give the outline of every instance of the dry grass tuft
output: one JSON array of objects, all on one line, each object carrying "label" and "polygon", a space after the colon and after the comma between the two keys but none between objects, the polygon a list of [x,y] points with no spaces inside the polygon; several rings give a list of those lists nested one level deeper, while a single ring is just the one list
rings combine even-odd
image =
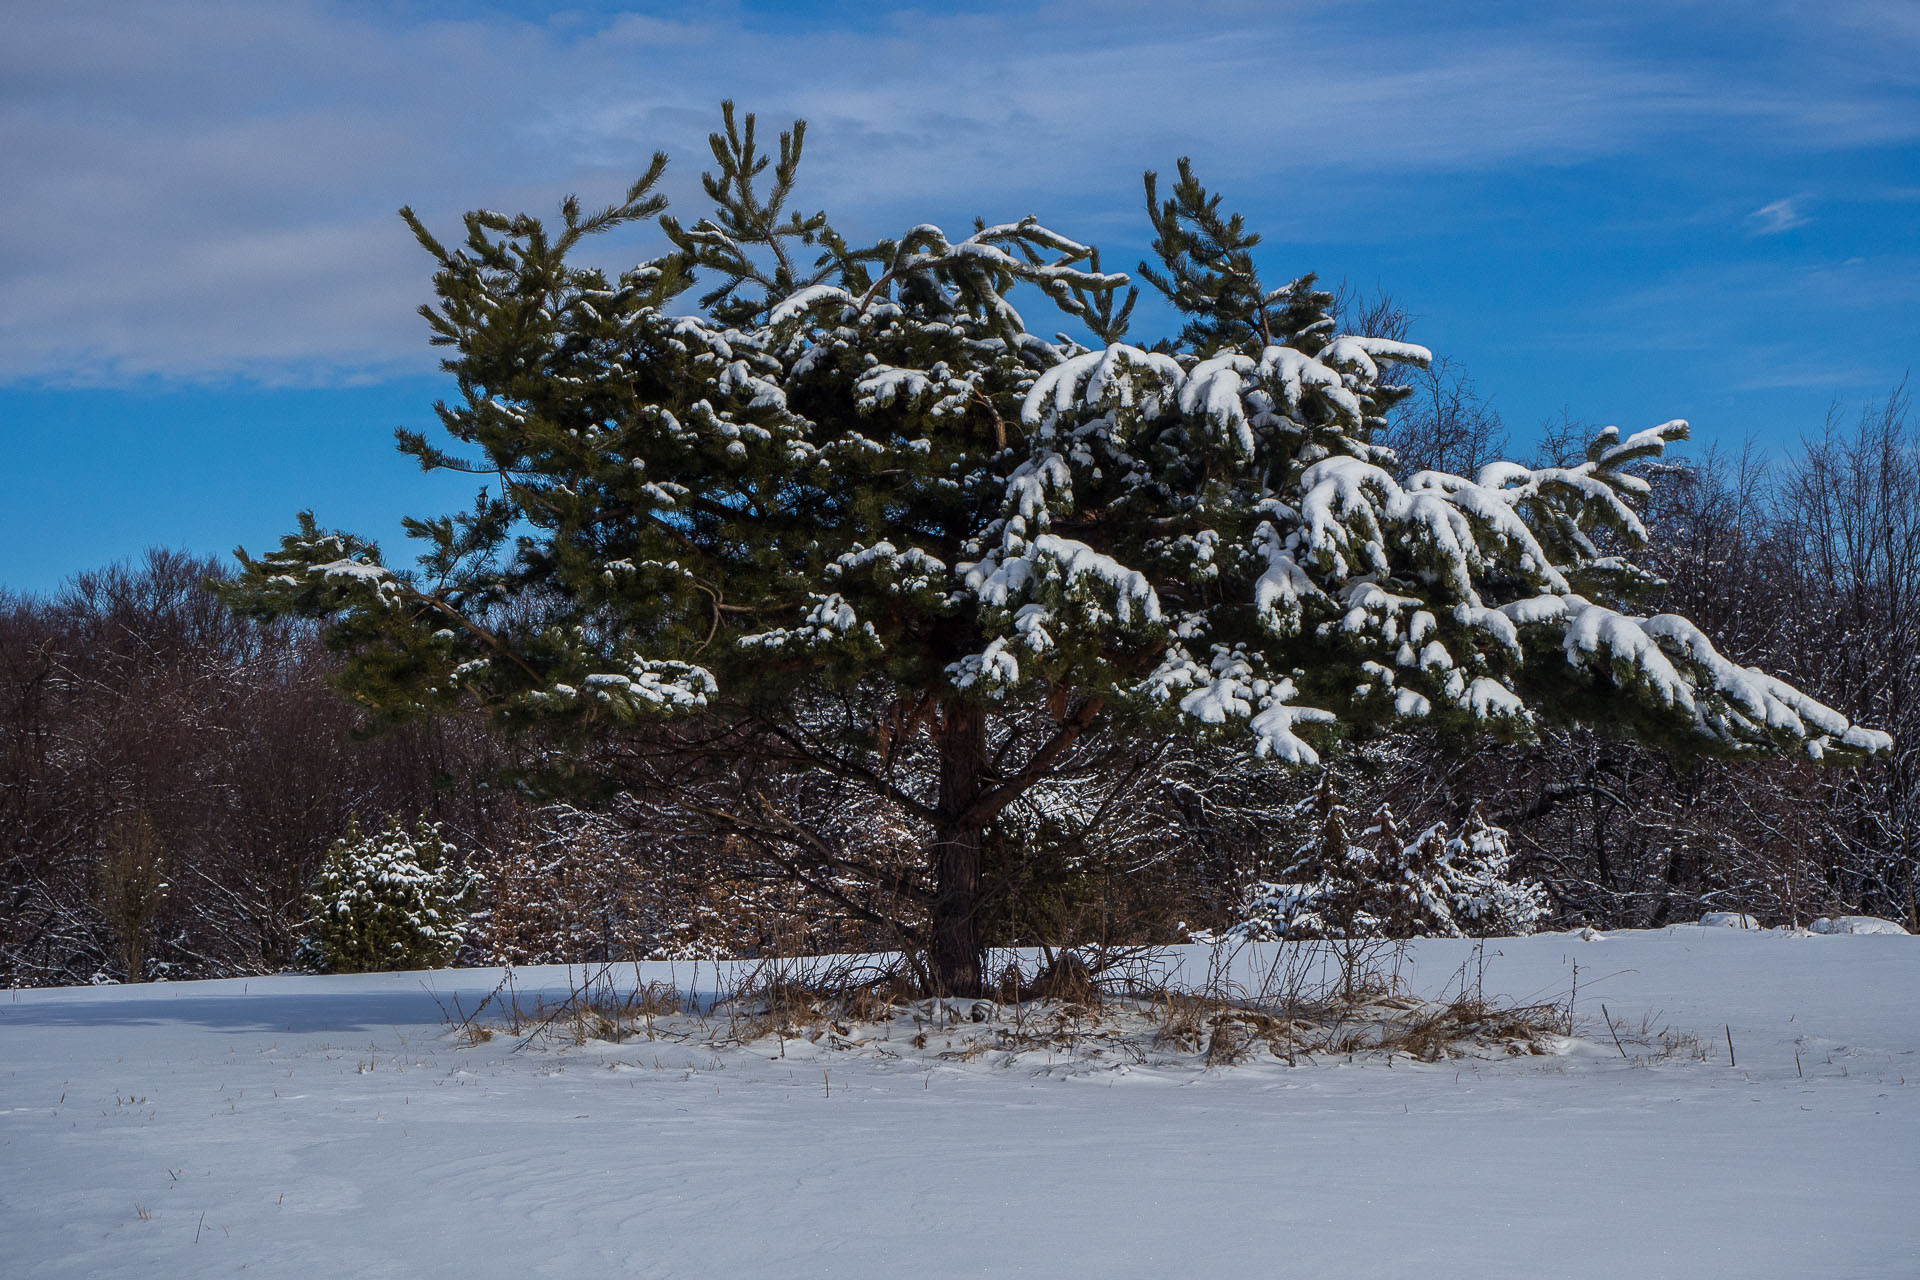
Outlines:
[{"label": "dry grass tuft", "polygon": [[1458,1055],[1462,1045],[1496,1048],[1511,1056],[1547,1053],[1556,1041],[1560,1020],[1558,1005],[1496,1006],[1475,995],[1462,995],[1449,1002],[1417,1006],[1403,1023],[1389,1028],[1379,1047],[1386,1052],[1402,1052],[1427,1063]]},{"label": "dry grass tuft", "polygon": [[[522,1038],[523,1044],[538,1038],[559,1035],[578,1045],[597,1040],[620,1042],[639,1033],[655,1039],[663,1020],[678,1017],[684,1010],[680,993],[671,983],[660,982],[639,983],[637,966],[633,985],[617,981],[615,965],[604,965],[593,971],[583,970],[580,984],[559,1000],[542,997],[524,1000],[515,986],[513,969],[508,968],[499,985],[469,1014],[456,1003],[449,1016],[455,1035],[473,1047],[490,1042],[500,1031]],[[494,1009],[489,1021],[482,1018]]]},{"label": "dry grass tuft", "polygon": [[1027,998],[1089,1005],[1098,1004],[1101,993],[1093,972],[1086,960],[1076,952],[1064,951],[1052,957],[1049,963],[1027,984],[1024,994]]},{"label": "dry grass tuft", "polygon": [[1431,1001],[1409,994],[1402,980],[1404,949],[1392,943],[1335,941],[1276,947],[1270,966],[1248,983],[1237,951],[1216,950],[1199,985],[1180,984],[1174,959],[1164,952],[1045,951],[1041,960],[1007,957],[992,999],[926,997],[911,962],[852,957],[773,959],[737,971],[732,984],[709,1001],[692,1002],[666,983],[614,982],[611,965],[587,977],[562,1000],[522,1004],[506,983],[488,999],[501,1011],[492,1024],[470,1015],[457,1029],[470,1045],[483,1044],[501,1029],[532,1043],[670,1039],[718,1048],[762,1043],[784,1058],[794,1042],[891,1058],[910,1052],[953,1064],[982,1061],[1004,1066],[1041,1056],[1049,1069],[1188,1062],[1211,1070],[1276,1058],[1292,1066],[1330,1055],[1408,1056],[1420,1060],[1546,1053],[1559,1045],[1565,1014],[1558,1005],[1507,1006],[1488,1000],[1465,966],[1452,996]]}]

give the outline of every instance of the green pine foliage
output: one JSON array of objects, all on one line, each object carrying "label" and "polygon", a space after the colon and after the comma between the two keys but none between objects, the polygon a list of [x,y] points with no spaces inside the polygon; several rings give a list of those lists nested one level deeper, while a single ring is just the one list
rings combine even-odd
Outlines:
[{"label": "green pine foliage", "polygon": [[468,878],[453,864],[454,847],[443,839],[438,825],[422,821],[410,832],[391,818],[379,832],[362,833],[356,823],[330,848],[308,896],[310,932],[301,954],[305,965],[325,973],[368,972],[432,968],[448,964],[461,942],[465,908],[472,896]]},{"label": "green pine foliage", "polygon": [[[1333,336],[1334,323],[1326,308],[1332,297],[1315,289],[1311,274],[1269,291],[1263,287],[1252,251],[1261,237],[1248,229],[1241,214],[1222,214],[1220,194],[1209,192],[1194,176],[1189,159],[1182,157],[1177,164],[1179,179],[1167,200],[1160,199],[1157,173],[1144,174],[1148,217],[1156,234],[1151,247],[1161,266],[1141,262],[1139,273],[1189,319],[1174,348],[1209,356],[1233,349],[1255,357],[1277,342],[1303,351],[1316,350]],[[1381,407],[1410,392],[1411,388],[1382,386],[1375,389]]]}]

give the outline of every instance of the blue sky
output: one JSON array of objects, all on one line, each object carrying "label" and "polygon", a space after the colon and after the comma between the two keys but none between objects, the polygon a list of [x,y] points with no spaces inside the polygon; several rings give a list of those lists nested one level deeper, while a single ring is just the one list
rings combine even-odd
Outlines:
[{"label": "blue sky", "polygon": [[[269,545],[310,505],[324,522],[396,542],[399,516],[464,500],[469,482],[423,478],[390,448],[393,427],[428,427],[439,384],[415,307],[428,296],[426,261],[392,211],[407,202],[444,227],[470,206],[549,211],[563,193],[609,198],[659,147],[676,157],[667,187],[678,212],[696,211],[704,139],[726,95],[770,122],[809,118],[802,198],[854,233],[1035,213],[1131,266],[1145,246],[1138,174],[1184,155],[1264,232],[1267,269],[1388,291],[1417,317],[1413,336],[1468,370],[1523,448],[1543,421],[1562,416],[1631,428],[1690,418],[1699,441],[1787,448],[1839,406],[1881,398],[1920,360],[1920,3],[1593,5],[1556,17],[1539,4],[1057,3],[913,9],[847,4],[397,4],[189,0],[139,5],[15,0],[0,63],[0,587],[45,592],[74,572],[160,544],[211,552]],[[641,234],[594,248],[609,266],[636,261],[654,246]]]}]

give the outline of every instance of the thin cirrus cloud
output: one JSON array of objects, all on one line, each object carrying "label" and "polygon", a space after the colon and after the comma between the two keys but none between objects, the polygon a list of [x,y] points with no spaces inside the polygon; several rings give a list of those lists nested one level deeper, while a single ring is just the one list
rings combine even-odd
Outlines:
[{"label": "thin cirrus cloud", "polygon": [[1799,209],[1799,202],[1791,198],[1783,198],[1769,203],[1753,211],[1748,217],[1756,234],[1764,236],[1779,234],[1805,225],[1812,219]]},{"label": "thin cirrus cloud", "polygon": [[[0,126],[18,180],[0,189],[0,381],[115,385],[153,380],[328,384],[429,369],[413,310],[424,289],[421,255],[391,212],[404,201],[443,223],[471,204],[546,207],[564,190],[610,191],[657,146],[677,155],[668,194],[688,203],[717,98],[731,94],[769,119],[810,118],[810,188],[886,228],[895,216],[1005,214],[1038,204],[1100,230],[1103,212],[1122,204],[1133,218],[1138,169],[1190,152],[1213,173],[1292,215],[1301,236],[1352,212],[1352,179],[1468,173],[1512,164],[1562,165],[1633,152],[1688,133],[1757,130],[1793,146],[1875,145],[1918,132],[1898,65],[1848,91],[1810,95],[1736,63],[1685,65],[1649,56],[1631,28],[1450,16],[1446,27],[1383,21],[1365,6],[1070,4],[949,16],[901,10],[848,27],[828,15],[771,26],[750,11],[718,7],[699,19],[639,12],[571,22],[475,9],[398,21],[343,2],[279,5],[194,0],[162,6],[30,3],[13,9],[0,59]],[[1781,199],[1751,215],[1762,235],[1805,224],[1796,202]],[[1866,40],[1842,24],[1828,42]]]}]

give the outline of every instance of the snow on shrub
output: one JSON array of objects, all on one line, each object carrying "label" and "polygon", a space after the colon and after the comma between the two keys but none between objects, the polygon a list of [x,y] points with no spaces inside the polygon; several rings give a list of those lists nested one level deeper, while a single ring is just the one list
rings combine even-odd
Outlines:
[{"label": "snow on shrub", "polygon": [[1301,809],[1316,822],[1316,836],[1300,848],[1277,882],[1256,882],[1248,888],[1230,926],[1219,936],[1225,940],[1512,935],[1531,933],[1550,911],[1545,891],[1538,883],[1508,878],[1513,856],[1506,831],[1488,823],[1478,807],[1453,835],[1439,822],[1408,841],[1400,832],[1390,808],[1383,804],[1357,840],[1349,838],[1353,813],[1336,799],[1330,775]]},{"label": "snow on shrub", "polygon": [[1703,914],[1699,922],[1702,927],[1717,928],[1732,928],[1744,930],[1757,930],[1762,928],[1756,918],[1746,913],[1722,911],[1713,911]]},{"label": "snow on shrub", "polygon": [[379,833],[364,834],[351,822],[347,834],[332,845],[308,895],[310,934],[300,950],[303,966],[326,972],[370,972],[437,967],[448,962],[460,944],[465,906],[471,895],[470,880],[451,863],[456,848],[443,840],[439,825],[422,821],[410,832],[391,818]]},{"label": "snow on shrub", "polygon": [[1512,936],[1532,933],[1551,911],[1545,887],[1534,881],[1508,878],[1514,855],[1507,831],[1490,824],[1477,804],[1459,833],[1446,841],[1439,869],[1455,923],[1461,932],[1471,936]]},{"label": "snow on shrub", "polygon": [[1808,926],[1811,932],[1823,934],[1870,934],[1907,935],[1908,929],[1896,922],[1877,917],[1856,915],[1832,917],[1819,917]]}]

